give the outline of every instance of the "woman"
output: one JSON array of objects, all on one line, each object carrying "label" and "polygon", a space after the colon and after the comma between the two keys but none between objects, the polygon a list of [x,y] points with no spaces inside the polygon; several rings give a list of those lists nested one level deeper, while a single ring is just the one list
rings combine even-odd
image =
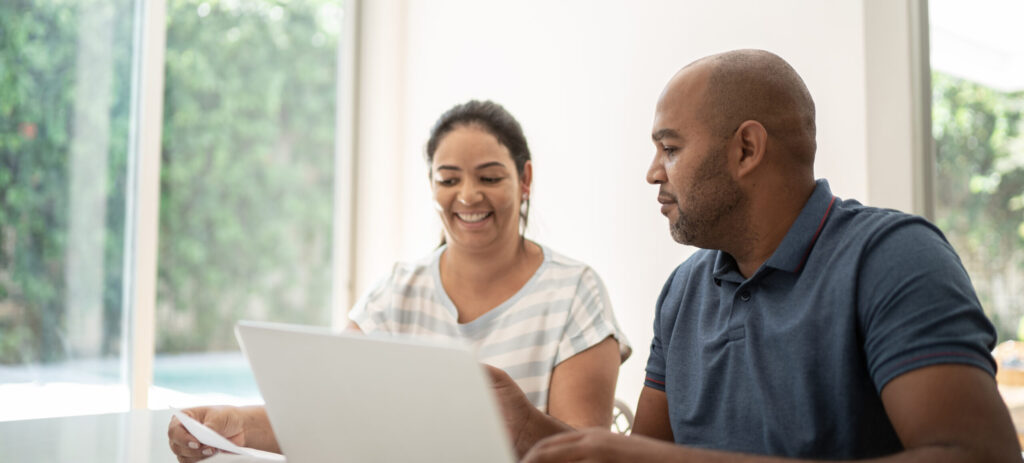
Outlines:
[{"label": "woman", "polygon": [[[448,110],[435,124],[426,148],[433,199],[445,230],[440,248],[418,262],[396,264],[391,273],[358,302],[350,313],[351,328],[365,332],[386,332],[465,339],[475,348],[481,361],[506,371],[534,406],[572,427],[610,426],[618,366],[630,353],[630,348],[614,318],[604,285],[593,270],[523,237],[528,215],[532,168],[528,146],[519,123],[501,106],[492,102],[471,101]],[[280,452],[262,407],[198,407],[188,412],[240,445]],[[172,449],[182,462],[212,454],[214,450],[201,446],[173,419],[169,431]]]}]

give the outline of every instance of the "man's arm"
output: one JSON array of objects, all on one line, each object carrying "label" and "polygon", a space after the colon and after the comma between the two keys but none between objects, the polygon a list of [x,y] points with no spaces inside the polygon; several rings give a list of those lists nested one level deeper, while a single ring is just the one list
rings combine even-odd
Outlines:
[{"label": "man's arm", "polygon": [[670,442],[674,441],[673,433],[671,428],[668,411],[667,398],[664,391],[645,386],[642,390],[639,399],[631,434],[636,435],[642,435]]},{"label": "man's arm", "polygon": [[[877,463],[972,463],[1021,462],[1021,454],[1009,414],[999,395],[993,378],[985,371],[969,365],[947,364],[924,367],[908,372],[892,380],[882,391],[883,404],[906,450],[893,455],[866,461]],[[812,461],[750,455],[678,446],[645,437],[629,438],[605,432],[587,431],[557,436],[541,441],[527,455],[523,462],[534,463],[574,461],[687,461],[713,463],[791,463]],[[647,429],[651,422],[640,423],[642,402],[638,408],[637,421]]]},{"label": "man's arm", "polygon": [[1021,452],[1009,413],[998,392],[995,381],[988,373],[976,367],[956,364],[945,364],[920,368],[897,377],[883,388],[881,395],[886,412],[905,448],[907,457],[896,461],[1021,462]]}]

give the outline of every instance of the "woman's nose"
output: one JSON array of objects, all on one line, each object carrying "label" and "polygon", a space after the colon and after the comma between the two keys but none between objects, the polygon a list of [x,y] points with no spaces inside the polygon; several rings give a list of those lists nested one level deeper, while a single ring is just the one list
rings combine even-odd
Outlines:
[{"label": "woman's nose", "polygon": [[462,205],[470,205],[475,203],[481,199],[482,195],[474,182],[464,182],[458,194],[457,199]]}]

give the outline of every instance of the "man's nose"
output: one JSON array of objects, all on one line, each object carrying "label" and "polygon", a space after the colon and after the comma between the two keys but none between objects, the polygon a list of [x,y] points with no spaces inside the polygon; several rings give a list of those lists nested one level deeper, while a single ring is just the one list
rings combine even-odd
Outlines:
[{"label": "man's nose", "polygon": [[666,179],[665,169],[660,161],[660,156],[656,153],[648,170],[646,177],[646,181],[650,184],[660,184],[665,183]]}]

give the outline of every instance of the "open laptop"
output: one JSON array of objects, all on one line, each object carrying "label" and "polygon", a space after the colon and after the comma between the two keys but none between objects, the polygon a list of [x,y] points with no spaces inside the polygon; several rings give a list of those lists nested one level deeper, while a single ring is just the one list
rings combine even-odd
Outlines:
[{"label": "open laptop", "polygon": [[236,326],[236,335],[250,364],[279,444],[289,463],[310,463],[330,461],[369,462],[514,462],[511,446],[485,371],[468,349],[459,345],[397,337],[382,337],[332,332],[324,328],[243,321]]}]

